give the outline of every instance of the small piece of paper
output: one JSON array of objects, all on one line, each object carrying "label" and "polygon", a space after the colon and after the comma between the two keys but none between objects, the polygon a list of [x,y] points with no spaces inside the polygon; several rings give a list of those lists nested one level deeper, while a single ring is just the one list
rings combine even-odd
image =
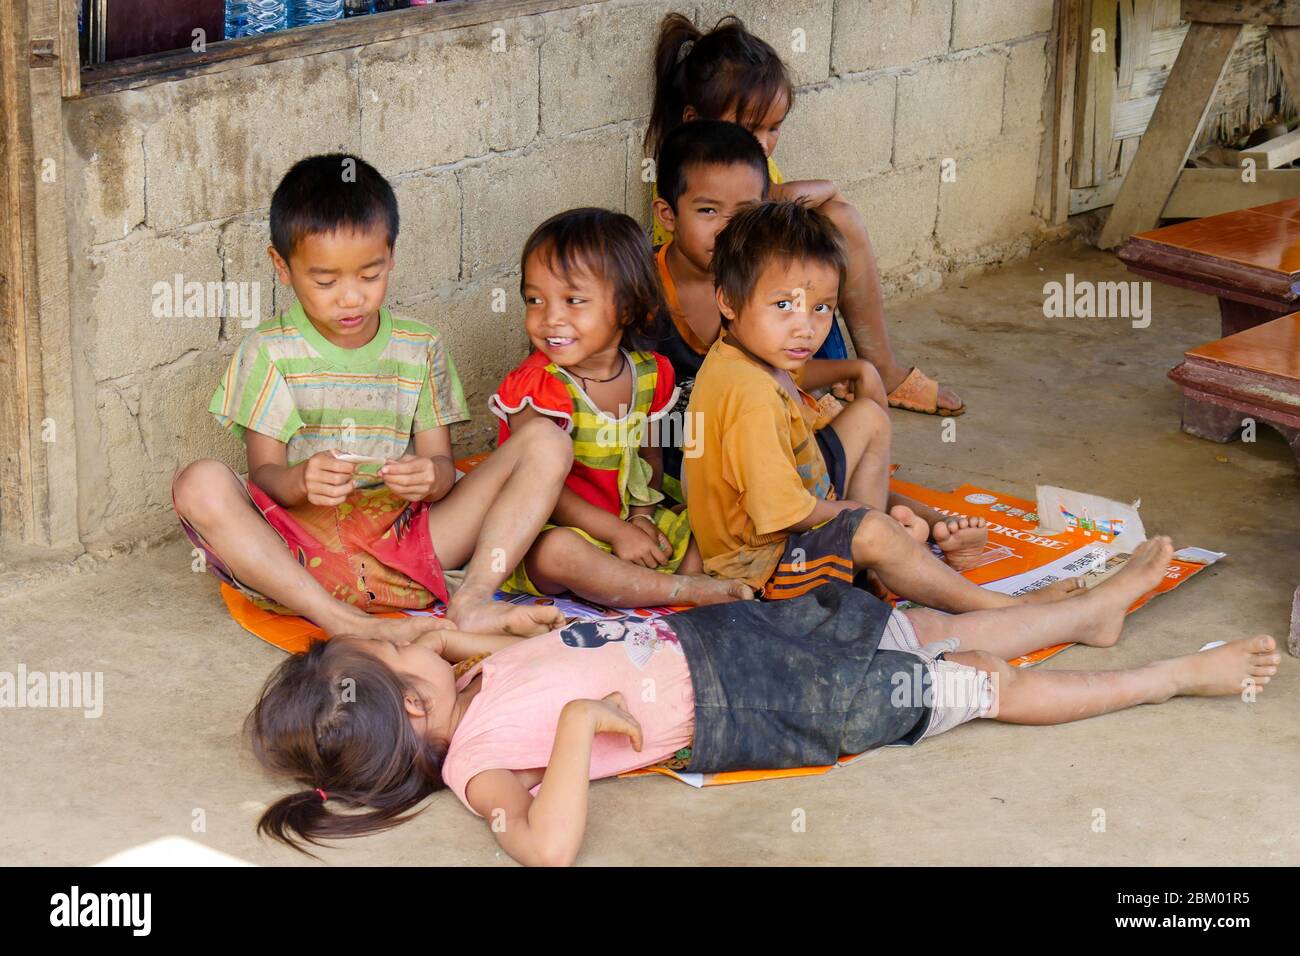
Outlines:
[{"label": "small piece of paper", "polygon": [[385,464],[387,460],[380,457],[362,455],[351,453],[340,452],[336,450],[331,450],[331,453],[336,459],[348,462],[368,464]]},{"label": "small piece of paper", "polygon": [[1226,553],[1208,550],[1197,547],[1184,547],[1173,554],[1174,559],[1190,563],[1207,565],[1215,563],[1221,558],[1226,557]]}]

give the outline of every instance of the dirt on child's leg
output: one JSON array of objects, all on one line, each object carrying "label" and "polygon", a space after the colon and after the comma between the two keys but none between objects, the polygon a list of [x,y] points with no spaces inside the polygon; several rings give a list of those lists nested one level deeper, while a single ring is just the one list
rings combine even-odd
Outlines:
[{"label": "dirt on child's leg", "polygon": [[330,596],[302,565],[297,562],[280,537],[253,504],[241,481],[227,465],[215,460],[201,459],[179,471],[173,481],[173,497],[178,514],[199,534],[205,546],[220,557],[237,581],[313,621],[331,637],[346,634],[383,638],[397,642],[410,641],[444,623],[426,617],[397,620],[373,617]]},{"label": "dirt on child's leg", "polygon": [[581,598],[610,607],[640,607],[666,605],[707,605],[752,598],[752,590],[740,582],[716,578],[703,574],[661,572],[626,561],[593,545],[568,528],[552,528],[541,535],[525,560],[526,572],[536,588],[547,595],[569,591]]},{"label": "dirt on child's leg", "polygon": [[528,637],[563,625],[563,614],[553,607],[522,607],[492,600],[495,591],[526,554],[552,512],[572,464],[573,449],[571,439],[550,420],[537,419],[516,428],[509,439],[457,483],[447,496],[429,507],[429,530],[439,561],[446,567],[455,568],[467,563],[465,580],[449,604],[448,617],[461,629],[484,633],[505,633]]}]

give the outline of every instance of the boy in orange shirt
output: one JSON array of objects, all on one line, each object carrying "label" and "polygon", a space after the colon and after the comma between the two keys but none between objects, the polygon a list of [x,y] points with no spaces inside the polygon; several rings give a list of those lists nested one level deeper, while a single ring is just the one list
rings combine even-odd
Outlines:
[{"label": "boy in orange shirt", "polygon": [[932,555],[925,544],[931,529],[909,506],[889,506],[890,425],[886,411],[873,401],[855,401],[837,416],[833,428],[817,402],[799,388],[797,378],[828,332],[847,261],[838,231],[823,214],[795,201],[770,201],[745,207],[716,235],[712,264],[723,328],[696,376],[688,413],[700,426],[684,453],[683,470],[688,512],[708,573],[743,581],[766,598],[793,598],[832,580],[852,582],[859,571],[871,568],[891,591],[928,607],[961,612],[1057,598],[1078,588],[1078,579],[1017,599],[977,587]]}]

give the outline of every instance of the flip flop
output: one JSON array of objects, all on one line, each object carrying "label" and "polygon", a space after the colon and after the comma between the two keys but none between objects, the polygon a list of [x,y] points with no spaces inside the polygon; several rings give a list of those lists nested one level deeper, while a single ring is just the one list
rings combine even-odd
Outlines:
[{"label": "flip flop", "polygon": [[965,404],[955,409],[945,409],[938,406],[938,397],[939,383],[926,375],[917,367],[912,367],[905,378],[888,396],[889,406],[925,414],[949,416],[959,416],[965,412]]}]

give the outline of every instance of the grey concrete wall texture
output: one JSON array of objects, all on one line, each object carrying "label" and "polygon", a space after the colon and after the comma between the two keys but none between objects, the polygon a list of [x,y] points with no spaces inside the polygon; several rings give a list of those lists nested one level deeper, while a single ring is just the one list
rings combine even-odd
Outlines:
[{"label": "grey concrete wall texture", "polygon": [[[375,164],[395,184],[404,220],[388,299],[393,310],[438,327],[451,345],[475,418],[454,433],[458,454],[489,448],[496,432],[485,402],[503,375],[526,354],[516,260],[525,236],[543,217],[589,203],[626,211],[648,225],[649,183],[643,181],[641,141],[651,104],[651,54],[659,19],[674,9],[705,25],[732,11],[777,48],[798,76],[798,96],[775,155],[788,178],[832,178],[863,209],[890,292],[937,284],[945,272],[1022,253],[1046,227],[1038,213],[1053,0],[703,0],[609,0],[576,8],[266,64],[70,101],[65,108],[69,192],[73,342],[79,343],[76,376],[80,528],[87,548],[117,546],[174,529],[168,486],[176,468],[197,457],[216,456],[244,470],[243,450],[205,411],[212,389],[245,330],[234,317],[154,318],[151,307],[156,282],[259,282],[264,317],[288,307],[292,292],[277,285],[266,254],[268,198],[281,173],[297,158],[321,151],[353,150]],[[505,290],[506,312],[492,311],[497,289]]]}]

